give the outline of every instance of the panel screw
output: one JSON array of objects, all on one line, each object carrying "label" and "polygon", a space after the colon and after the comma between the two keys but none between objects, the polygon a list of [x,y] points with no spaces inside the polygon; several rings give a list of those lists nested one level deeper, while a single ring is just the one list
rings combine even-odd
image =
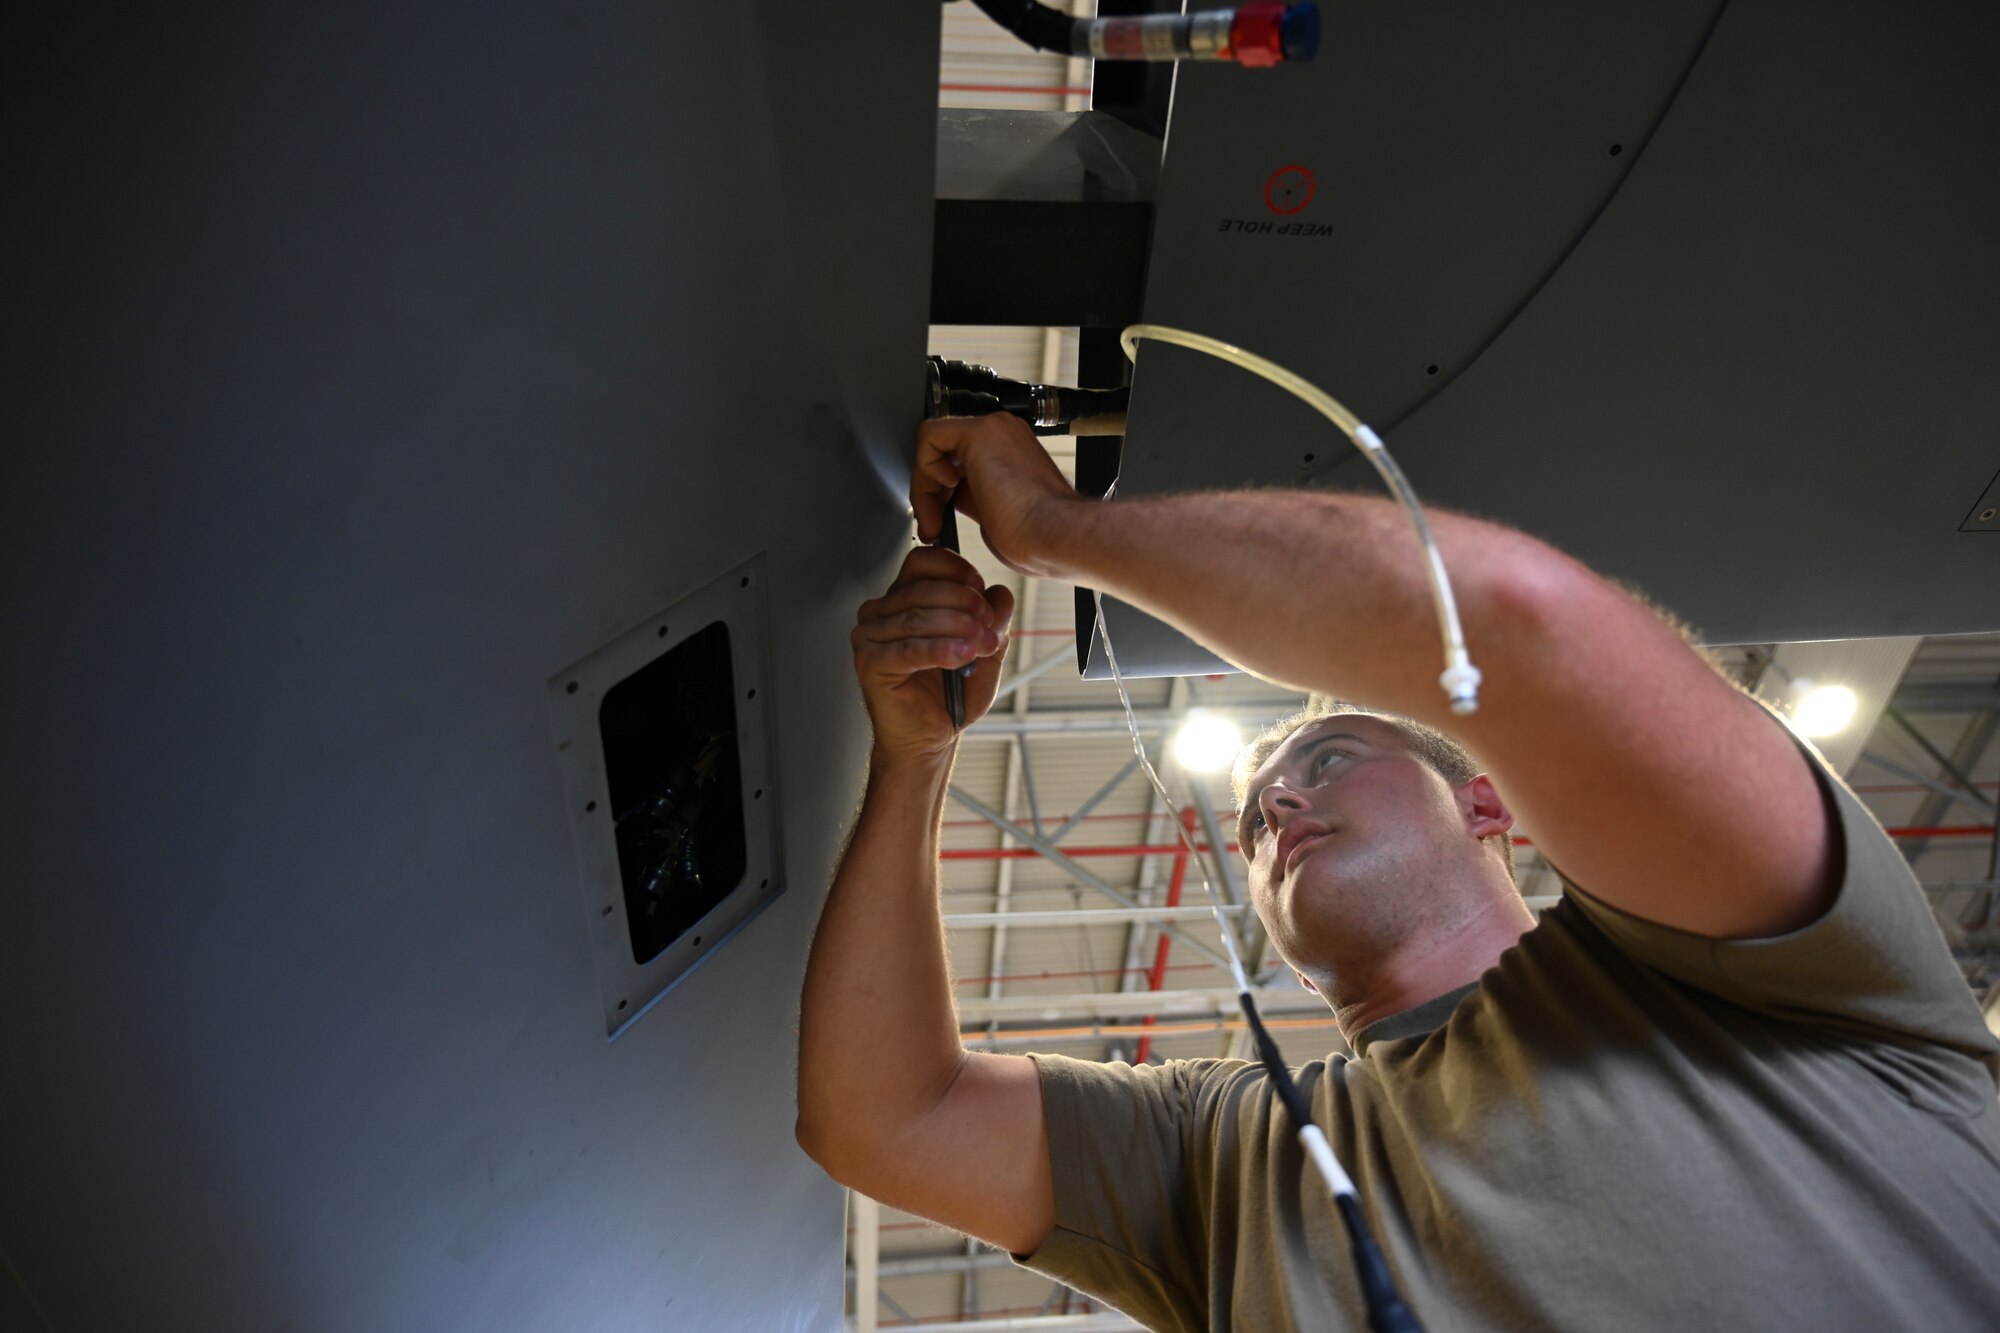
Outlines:
[{"label": "panel screw", "polygon": [[1989,507],[1979,514],[1979,521],[1990,521],[2000,514],[2000,507]]}]

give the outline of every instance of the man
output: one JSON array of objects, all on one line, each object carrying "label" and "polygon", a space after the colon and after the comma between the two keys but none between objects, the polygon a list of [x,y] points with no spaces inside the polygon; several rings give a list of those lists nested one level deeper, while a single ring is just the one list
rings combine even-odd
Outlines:
[{"label": "man", "polygon": [[[1478,714],[1452,717],[1437,684],[1436,620],[1404,515],[1385,500],[1317,492],[1210,493],[1099,504],[1075,496],[1029,430],[1000,416],[923,427],[912,494],[921,536],[934,535],[948,494],[1010,568],[1102,589],[1153,613],[1261,677],[1383,709],[1311,719],[1261,748],[1238,776],[1252,902],[1282,955],[1331,1005],[1357,1056],[1297,1071],[1302,1091],[1350,1173],[1407,1300],[1430,1329],[1990,1329],[2000,1323],[2000,1056],[1902,860],[1854,797],[1776,722],[1639,602],[1562,554],[1516,531],[1454,514],[1431,515],[1485,685]],[[1137,1068],[962,1050],[935,898],[939,824],[955,745],[937,669],[973,661],[968,717],[991,703],[1013,602],[950,552],[918,549],[886,596],[862,606],[853,647],[876,738],[865,800],[815,938],[802,1006],[798,1140],[836,1179],[976,1236],[1162,1330],[1361,1328],[1362,1313],[1339,1220],[1257,1065],[1215,1060]],[[1535,923],[1514,889],[1504,849],[1517,810],[1565,881],[1565,899]],[[1490,767],[1468,778],[1426,728],[1448,731]]]}]

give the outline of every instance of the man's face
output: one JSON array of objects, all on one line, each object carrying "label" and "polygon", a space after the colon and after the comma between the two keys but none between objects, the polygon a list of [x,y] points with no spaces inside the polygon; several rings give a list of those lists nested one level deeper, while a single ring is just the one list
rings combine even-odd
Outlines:
[{"label": "man's face", "polygon": [[1477,852],[1453,788],[1441,774],[1407,748],[1402,732],[1368,715],[1343,714],[1315,720],[1295,730],[1250,778],[1237,838],[1249,863],[1251,900],[1283,956],[1323,990],[1327,975],[1343,965],[1384,957],[1417,932],[1439,928],[1454,910],[1441,891]]}]

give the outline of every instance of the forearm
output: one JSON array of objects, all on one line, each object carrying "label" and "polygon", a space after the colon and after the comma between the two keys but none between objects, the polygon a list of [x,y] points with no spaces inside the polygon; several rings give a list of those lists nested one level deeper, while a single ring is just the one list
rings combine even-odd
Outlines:
[{"label": "forearm", "polygon": [[925,762],[893,760],[873,755],[866,794],[853,837],[834,878],[811,949],[802,999],[799,1066],[799,1139],[828,1168],[891,1140],[900,1128],[929,1110],[950,1085],[962,1057],[937,897],[940,822],[951,768],[949,759]]},{"label": "forearm", "polygon": [[[1438,679],[1445,662],[1423,555],[1401,509],[1387,499],[1311,491],[1214,492],[1100,503],[1079,499],[1025,425],[1001,414],[923,424],[911,496],[924,532],[937,531],[947,499],[980,524],[992,551],[1016,570],[1103,590],[1159,617],[1242,667],[1271,680],[1431,723],[1469,746],[1549,860],[1629,913],[1711,938],[1754,938],[1794,929],[1823,905],[1836,842],[1814,773],[1782,729],[1642,601],[1562,552],[1510,528],[1435,510],[1428,517],[1450,575],[1472,663],[1484,674],[1476,713],[1454,716]],[[1691,843],[1705,852],[1698,876],[1682,869]]]},{"label": "forearm", "polygon": [[[1257,675],[1299,688],[1362,701],[1441,725],[1452,719],[1437,679],[1443,663],[1438,625],[1418,543],[1403,509],[1385,498],[1314,491],[1266,490],[1202,493],[1095,504],[1084,500],[1052,506],[1037,535],[1036,561],[1046,575],[1102,590],[1159,617]],[[1430,510],[1428,518],[1445,557],[1473,658],[1499,690],[1520,673],[1494,670],[1504,662],[1545,659],[1547,630],[1539,614],[1566,584],[1592,577],[1577,563],[1516,530],[1458,515]]]}]

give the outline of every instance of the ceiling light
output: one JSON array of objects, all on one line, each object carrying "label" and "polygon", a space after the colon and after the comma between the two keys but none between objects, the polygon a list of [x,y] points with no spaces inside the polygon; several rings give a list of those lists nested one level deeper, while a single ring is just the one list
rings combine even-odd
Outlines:
[{"label": "ceiling light", "polygon": [[1856,694],[1847,687],[1839,685],[1814,686],[1802,681],[1803,690],[1793,711],[1793,725],[1803,735],[1816,738],[1830,736],[1843,730],[1853,720],[1858,704]]},{"label": "ceiling light", "polygon": [[1196,710],[1190,713],[1174,738],[1173,754],[1183,768],[1195,772],[1211,772],[1228,768],[1241,748],[1243,739],[1237,727],[1227,719]]}]

